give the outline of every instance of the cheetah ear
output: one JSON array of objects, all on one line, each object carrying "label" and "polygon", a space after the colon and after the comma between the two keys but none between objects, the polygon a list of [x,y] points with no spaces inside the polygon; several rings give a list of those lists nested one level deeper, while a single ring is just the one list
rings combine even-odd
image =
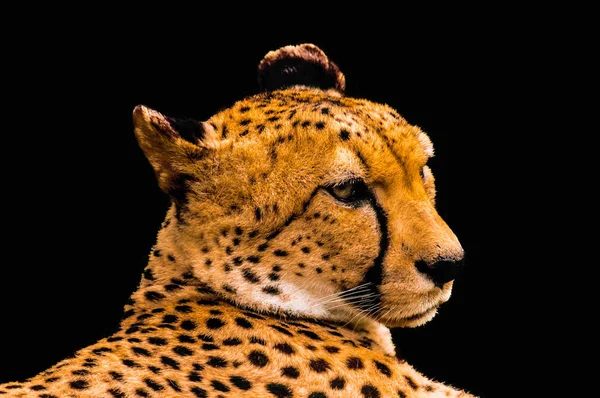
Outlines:
[{"label": "cheetah ear", "polygon": [[142,105],[137,105],[133,112],[134,131],[139,144],[154,170],[160,187],[164,191],[169,194],[173,194],[175,189],[180,189],[179,176],[188,168],[190,164],[204,157],[209,149],[203,145],[204,141],[214,135],[214,128],[207,123],[190,120],[182,120],[168,117],[156,111]]},{"label": "cheetah ear", "polygon": [[287,46],[268,53],[258,65],[258,78],[261,91],[270,91],[296,85],[310,86],[325,89],[336,89],[342,93],[345,89],[345,77],[336,64],[329,60],[325,53],[319,48],[312,44],[303,44],[295,46]]}]

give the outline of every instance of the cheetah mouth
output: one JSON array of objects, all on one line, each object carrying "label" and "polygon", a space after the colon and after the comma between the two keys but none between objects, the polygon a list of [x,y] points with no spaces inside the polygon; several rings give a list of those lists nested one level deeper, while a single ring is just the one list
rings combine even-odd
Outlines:
[{"label": "cheetah mouth", "polygon": [[412,321],[419,320],[419,319],[431,316],[435,314],[438,308],[437,304],[436,306],[433,307],[429,309],[419,313],[405,317],[401,317],[400,320],[403,321]]}]

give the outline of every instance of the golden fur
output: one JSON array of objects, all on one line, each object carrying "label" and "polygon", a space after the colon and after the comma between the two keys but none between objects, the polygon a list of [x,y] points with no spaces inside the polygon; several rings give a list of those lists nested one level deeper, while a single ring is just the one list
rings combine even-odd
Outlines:
[{"label": "golden fur", "polygon": [[[159,185],[173,200],[138,289],[132,296],[119,331],[23,383],[1,384],[0,393],[16,396],[62,397],[66,396],[321,397],[468,397],[467,393],[427,379],[397,357],[388,327],[417,327],[433,318],[438,307],[449,299],[453,281],[436,284],[415,266],[415,262],[458,261],[463,255],[459,241],[434,209],[435,190],[433,177],[426,165],[434,150],[428,137],[417,127],[411,125],[388,106],[342,95],[346,79],[316,46],[304,45],[270,53],[260,67],[268,70],[279,61],[306,56],[337,83],[327,90],[295,84],[244,99],[203,122],[176,121],[141,105],[134,110],[135,135],[156,173]],[[373,196],[361,202],[343,203],[330,190],[348,181],[363,181]],[[375,275],[377,283],[366,279],[366,275]]]}]

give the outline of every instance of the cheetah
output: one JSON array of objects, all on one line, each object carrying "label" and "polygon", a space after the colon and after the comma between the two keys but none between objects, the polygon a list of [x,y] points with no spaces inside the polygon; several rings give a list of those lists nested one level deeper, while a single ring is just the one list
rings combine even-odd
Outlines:
[{"label": "cheetah", "polygon": [[345,76],[320,48],[310,43],[271,50],[257,66],[261,92],[241,100],[204,121],[175,119],[140,104],[133,111],[134,133],[163,190],[172,200],[138,287],[127,302],[118,331],[23,382],[0,384],[0,395],[15,397],[215,397],[295,398],[474,397],[468,392],[431,380],[396,355],[389,328],[420,326],[435,317],[438,307],[450,298],[453,281],[463,266],[463,250],[458,239],[436,212],[434,178],[426,162],[433,156],[433,146],[427,135],[385,104],[345,96]]}]

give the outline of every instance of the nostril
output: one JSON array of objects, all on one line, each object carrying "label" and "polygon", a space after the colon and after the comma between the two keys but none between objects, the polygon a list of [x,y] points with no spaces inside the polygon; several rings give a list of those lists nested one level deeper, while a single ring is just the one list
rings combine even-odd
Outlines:
[{"label": "nostril", "polygon": [[440,260],[430,264],[422,260],[415,262],[415,265],[418,271],[428,276],[434,283],[436,285],[440,287],[444,284],[455,279],[457,277],[464,267],[464,260],[461,259],[457,261],[449,260]]}]

